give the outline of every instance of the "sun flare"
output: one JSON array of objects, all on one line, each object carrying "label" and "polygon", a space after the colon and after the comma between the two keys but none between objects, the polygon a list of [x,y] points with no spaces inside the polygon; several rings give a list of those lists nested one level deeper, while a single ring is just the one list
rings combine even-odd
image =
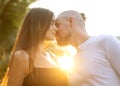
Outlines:
[{"label": "sun flare", "polygon": [[71,46],[66,46],[68,47],[64,47],[65,53],[68,53],[66,54],[65,55],[58,58],[57,62],[60,68],[65,71],[70,72],[72,70],[74,61],[73,62],[73,58],[76,53],[76,49]]},{"label": "sun flare", "polygon": [[66,71],[70,71],[72,69],[73,65],[73,59],[72,58],[64,57],[60,57],[58,60],[58,64],[60,68]]}]

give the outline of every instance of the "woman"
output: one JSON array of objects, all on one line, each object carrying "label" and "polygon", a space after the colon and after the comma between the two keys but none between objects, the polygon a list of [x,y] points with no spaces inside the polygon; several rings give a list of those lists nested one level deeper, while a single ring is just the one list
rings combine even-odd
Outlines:
[{"label": "woman", "polygon": [[18,35],[14,46],[12,52],[10,60],[9,68],[5,77],[4,78],[2,83],[1,86],[6,86],[4,85],[11,86],[67,86],[67,78],[57,67],[55,63],[49,55],[44,52],[44,41],[49,41],[54,40],[54,38],[58,29],[56,28],[55,23],[54,17],[53,13],[49,10],[44,8],[32,8],[25,18],[20,31]]}]

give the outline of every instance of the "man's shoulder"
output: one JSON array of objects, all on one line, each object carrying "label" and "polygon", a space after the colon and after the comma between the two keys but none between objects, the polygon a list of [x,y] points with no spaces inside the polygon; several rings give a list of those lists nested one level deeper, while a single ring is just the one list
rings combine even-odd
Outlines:
[{"label": "man's shoulder", "polygon": [[98,39],[103,40],[107,40],[109,38],[113,37],[113,35],[107,34],[100,34],[102,35],[98,35],[97,38]]},{"label": "man's shoulder", "polygon": [[105,44],[108,40],[109,39],[113,36],[112,35],[106,34],[103,34],[95,36],[95,38],[94,43],[101,44]]}]

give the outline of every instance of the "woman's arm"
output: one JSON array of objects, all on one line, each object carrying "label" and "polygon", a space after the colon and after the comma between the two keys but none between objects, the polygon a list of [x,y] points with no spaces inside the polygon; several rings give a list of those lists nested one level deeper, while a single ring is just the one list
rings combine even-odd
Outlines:
[{"label": "woman's arm", "polygon": [[29,68],[29,57],[28,52],[27,54],[24,50],[20,50],[20,51],[15,52],[14,56],[12,57],[13,59],[11,64],[10,69],[8,73],[8,82],[7,86],[22,86],[23,82],[24,79],[28,72]]}]

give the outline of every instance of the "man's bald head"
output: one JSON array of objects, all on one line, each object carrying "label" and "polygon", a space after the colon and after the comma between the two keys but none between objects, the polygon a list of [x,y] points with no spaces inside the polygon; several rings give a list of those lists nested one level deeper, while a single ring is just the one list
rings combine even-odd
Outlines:
[{"label": "man's bald head", "polygon": [[84,13],[80,13],[76,11],[72,10],[67,10],[69,11],[65,11],[58,15],[57,19],[66,19],[70,18],[70,17],[74,19],[77,25],[78,24],[84,26],[85,25],[84,21],[85,23],[85,15],[82,14]]}]

